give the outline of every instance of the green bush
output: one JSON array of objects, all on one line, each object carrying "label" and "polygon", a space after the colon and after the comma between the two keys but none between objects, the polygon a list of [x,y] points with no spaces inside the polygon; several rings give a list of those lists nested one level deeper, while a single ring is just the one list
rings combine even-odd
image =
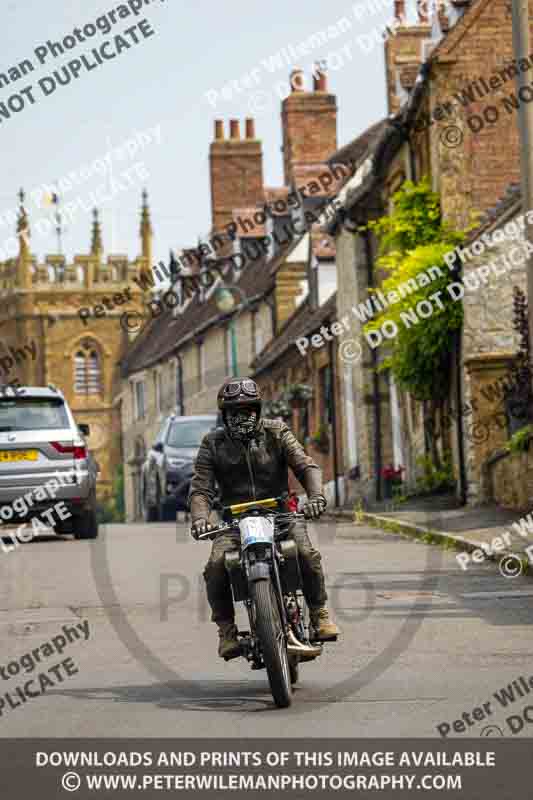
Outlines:
[{"label": "green bush", "polygon": [[440,468],[435,466],[432,460],[429,456],[420,456],[417,460],[417,464],[421,469],[423,474],[417,479],[416,486],[416,493],[421,494],[449,490],[455,488],[455,479],[453,471],[453,464],[451,454],[449,451],[444,454]]},{"label": "green bush", "polygon": [[533,424],[529,424],[515,432],[515,433],[507,443],[507,449],[512,453],[526,452],[528,450],[530,441],[533,437]]},{"label": "green bush", "polygon": [[124,469],[122,464],[117,469],[115,478],[113,484],[113,491],[112,495],[97,502],[96,510],[97,520],[99,524],[124,522],[125,518],[124,487]]}]

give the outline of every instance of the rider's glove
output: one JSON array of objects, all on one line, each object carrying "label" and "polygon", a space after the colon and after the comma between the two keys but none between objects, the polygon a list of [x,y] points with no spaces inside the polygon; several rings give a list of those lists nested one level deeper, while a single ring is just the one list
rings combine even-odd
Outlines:
[{"label": "rider's glove", "polygon": [[315,519],[319,518],[324,511],[326,507],[326,502],[323,497],[319,496],[320,497],[309,498],[303,506],[303,514],[306,519]]},{"label": "rider's glove", "polygon": [[214,527],[205,519],[201,518],[196,520],[192,523],[190,533],[192,537],[196,540],[198,540],[199,536],[206,533]]}]

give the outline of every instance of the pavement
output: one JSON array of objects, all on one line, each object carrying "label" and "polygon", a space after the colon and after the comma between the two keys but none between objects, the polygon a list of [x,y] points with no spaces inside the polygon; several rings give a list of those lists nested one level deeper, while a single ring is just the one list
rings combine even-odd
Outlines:
[{"label": "pavement", "polygon": [[[450,495],[438,495],[424,498],[414,498],[400,504],[389,502],[374,503],[368,510],[347,508],[334,511],[329,515],[333,519],[343,519],[359,521],[384,530],[417,538],[429,543],[438,544],[471,554],[470,559],[463,559],[467,570],[473,562],[472,554],[477,553],[474,557],[478,563],[487,560],[496,561],[506,571],[533,576],[533,548],[528,551],[533,544],[533,514],[529,517],[530,527],[522,524],[521,528],[529,537],[516,530],[513,525],[529,516],[491,503],[476,507],[461,506],[455,497]],[[509,573],[506,577],[516,577]]]},{"label": "pavement", "polygon": [[[303,665],[290,709],[275,709],[264,670],[253,672],[242,658],[226,663],[216,657],[217,635],[210,618],[201,574],[210,544],[191,541],[186,525],[170,523],[107,525],[94,543],[65,537],[42,537],[0,556],[0,737],[163,737],[270,736],[279,739],[301,737],[440,737],[438,725],[451,736],[528,736],[533,732],[524,711],[529,696],[517,694],[508,709],[493,695],[521,677],[533,676],[531,640],[533,588],[528,578],[505,579],[491,562],[476,564],[466,573],[459,568],[453,552],[343,518],[311,524],[311,535],[324,557],[331,611],[344,632],[337,643],[327,645],[319,660]],[[35,696],[23,701],[16,690],[28,683]],[[479,721],[470,715],[485,702],[490,708]],[[451,728],[466,712],[468,721]]]}]

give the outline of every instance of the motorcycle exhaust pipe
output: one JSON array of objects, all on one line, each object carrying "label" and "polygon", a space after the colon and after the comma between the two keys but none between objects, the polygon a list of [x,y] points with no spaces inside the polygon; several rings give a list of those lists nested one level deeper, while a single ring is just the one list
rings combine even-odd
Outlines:
[{"label": "motorcycle exhaust pipe", "polygon": [[287,650],[289,655],[299,656],[303,659],[310,659],[315,658],[321,654],[322,650],[321,646],[317,645],[310,645],[304,644],[298,640],[291,628],[289,628],[287,639],[288,639]]}]

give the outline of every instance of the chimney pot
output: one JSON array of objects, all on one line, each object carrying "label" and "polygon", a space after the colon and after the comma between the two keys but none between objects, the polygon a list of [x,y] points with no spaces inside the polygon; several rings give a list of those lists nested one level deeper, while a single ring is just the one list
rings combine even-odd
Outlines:
[{"label": "chimney pot", "polygon": [[314,91],[327,91],[327,77],[325,73],[321,70],[320,65],[316,64],[315,69],[313,73],[313,85]]},{"label": "chimney pot", "polygon": [[296,68],[290,73],[290,78],[291,92],[301,92],[305,91],[304,82],[304,74],[302,68]]},{"label": "chimney pot", "polygon": [[420,24],[428,24],[428,4],[427,0],[417,0],[416,4],[418,15],[418,20]]},{"label": "chimney pot", "polygon": [[253,118],[247,118],[245,122],[246,128],[246,139],[255,139],[255,123]]},{"label": "chimney pot", "polygon": [[401,21],[405,20],[405,0],[394,0],[394,15],[396,20]]},{"label": "chimney pot", "polygon": [[230,138],[233,139],[240,139],[239,120],[235,119],[231,119],[233,120],[230,120]]},{"label": "chimney pot", "polygon": [[223,120],[215,120],[215,140],[223,140],[224,138],[224,125]]}]

